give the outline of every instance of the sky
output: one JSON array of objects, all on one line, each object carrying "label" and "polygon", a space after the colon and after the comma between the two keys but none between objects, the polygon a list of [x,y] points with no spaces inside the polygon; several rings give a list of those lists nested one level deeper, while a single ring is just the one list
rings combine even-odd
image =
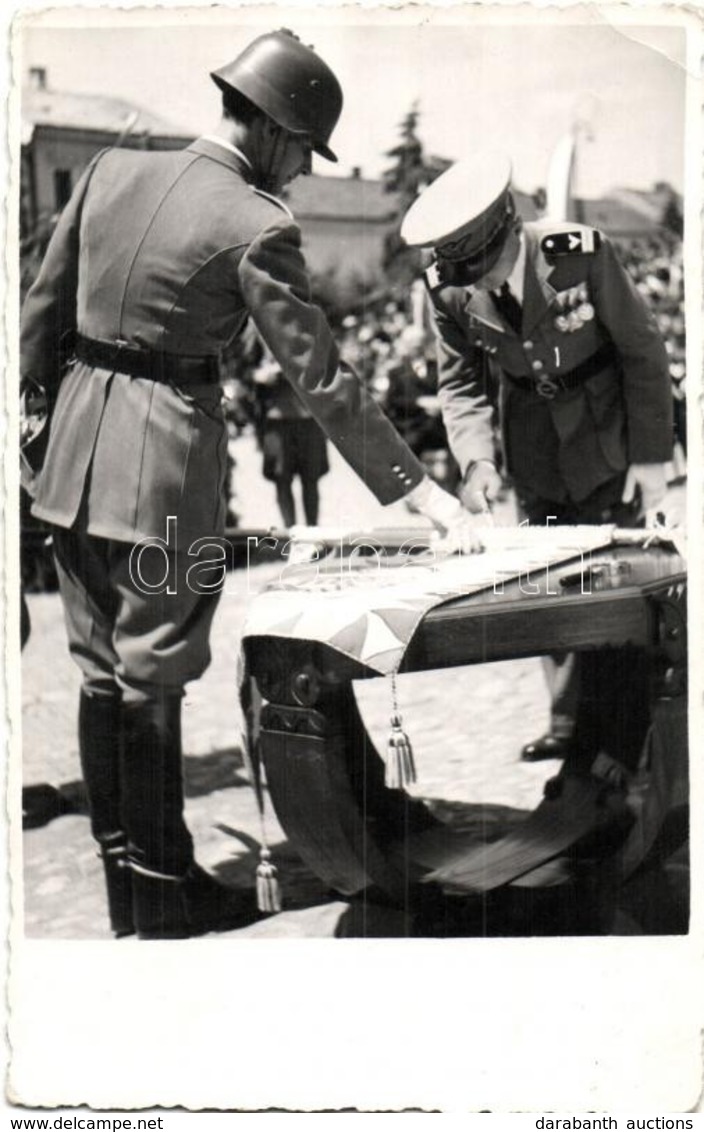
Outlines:
[{"label": "sky", "polygon": [[207,132],[217,121],[218,97],[208,72],[228,62],[256,35],[283,25],[292,28],[334,68],[345,92],[345,106],[332,143],[341,160],[338,167],[316,158],[315,172],[347,174],[355,165],[374,178],[390,163],[384,154],[398,141],[400,121],[416,101],[420,112],[419,134],[427,152],[455,160],[483,147],[500,148],[513,158],[515,184],[529,192],[545,184],[550,156],[559,139],[580,119],[589,127],[581,132],[576,194],[596,197],[615,187],[648,188],[661,179],[683,189],[685,36],[681,26],[613,24],[603,20],[604,7],[580,6],[563,11],[523,8],[331,8],[299,9],[278,5],[275,14],[271,8],[166,9],[158,26],[153,13],[86,9],[27,14],[16,36],[15,73],[19,78],[32,66],[46,66],[52,88],[119,96],[146,107],[192,133]]}]

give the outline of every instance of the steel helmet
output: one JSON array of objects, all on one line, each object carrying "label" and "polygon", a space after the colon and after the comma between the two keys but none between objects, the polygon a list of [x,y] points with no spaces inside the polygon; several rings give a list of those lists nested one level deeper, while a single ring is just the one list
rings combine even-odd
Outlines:
[{"label": "steel helmet", "polygon": [[314,151],[334,163],[338,159],[327,144],[341,112],[343,99],[341,87],[333,72],[316,54],[312,48],[306,46],[289,30],[284,29],[258,37],[231,63],[211,73],[211,77],[221,90],[233,89],[243,95],[281,127],[292,133],[311,135]]}]

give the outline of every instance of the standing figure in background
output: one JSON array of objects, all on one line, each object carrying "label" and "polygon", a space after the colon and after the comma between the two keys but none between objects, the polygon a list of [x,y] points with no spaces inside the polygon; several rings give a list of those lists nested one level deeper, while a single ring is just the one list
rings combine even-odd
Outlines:
[{"label": "standing figure in background", "polygon": [[274,359],[266,355],[254,372],[256,403],[257,429],[263,456],[263,476],[275,484],[277,501],[284,526],[288,528],[296,524],[296,507],[293,492],[293,479],[299,477],[306,525],[314,526],[318,523],[319,509],[319,495],[318,482],[329,470],[325,435],[318,424],[283,376],[281,369]]},{"label": "standing figure in background", "polygon": [[416,325],[408,324],[393,342],[393,349],[384,368],[388,384],[383,403],[387,415],[432,477],[449,491],[457,487],[457,469],[448,449],[448,443],[437,394],[437,378],[435,362],[426,355],[427,340],[424,330]]},{"label": "standing figure in background", "polygon": [[[506,156],[488,151],[452,167],[423,192],[406,215],[401,232],[408,245],[435,249],[435,258],[425,276],[431,298],[438,352],[438,392],[452,450],[461,470],[463,500],[471,511],[485,510],[499,495],[502,483],[495,464],[486,360],[491,358],[500,372],[499,411],[506,470],[513,481],[522,513],[533,524],[612,524],[629,527],[656,513],[667,492],[666,465],[673,452],[672,396],[667,353],[654,318],[603,233],[577,223],[523,222],[516,214],[511,187],[511,164]],[[548,733],[522,749],[526,761],[568,756],[573,742],[575,714],[580,697],[579,674],[574,655],[562,653],[546,659],[551,695],[551,726]]]},{"label": "standing figure in background", "polygon": [[275,195],[297,175],[310,173],[313,152],[336,161],[328,143],[342,108],[342,91],[331,68],[287,30],[258,37],[231,63],[211,75],[221,94],[221,116],[216,129],[180,151],[104,150],[92,160],[58,221],[38,276],[23,305],[21,334],[21,378],[42,384],[55,404],[44,463],[37,480],[33,514],[51,525],[70,648],[83,676],[79,713],[79,747],[94,833],[104,863],[111,922],[116,936],[136,932],[140,938],[179,938],[240,926],[255,915],[253,894],[232,891],[198,866],[183,810],[181,706],[185,683],[200,677],[210,661],[209,633],[222,587],[222,574],[208,558],[195,578],[198,549],[225,534],[228,429],[222,403],[220,356],[251,317],[283,373],[349,464],[384,504],[402,498],[460,543],[476,548],[471,520],[458,501],[433,484],[351,369],[342,364],[323,313],[313,301],[297,223]]}]

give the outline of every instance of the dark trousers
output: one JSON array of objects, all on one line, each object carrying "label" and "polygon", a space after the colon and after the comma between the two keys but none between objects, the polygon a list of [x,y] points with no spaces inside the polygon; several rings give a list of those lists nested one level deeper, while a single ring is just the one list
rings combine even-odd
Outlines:
[{"label": "dark trousers", "polygon": [[129,544],[92,536],[80,529],[55,529],[53,541],[71,654],[83,673],[79,727],[81,761],[90,803],[93,833],[107,855],[124,846],[133,865],[161,875],[183,876],[193,862],[193,842],[184,820],[180,718],[184,683],[200,676],[210,660],[208,637],[220,592],[196,592],[187,575],[193,559],[168,552],[164,547],[134,548]]},{"label": "dark trousers", "polygon": [[[570,500],[556,501],[536,497],[526,493],[519,497],[519,504],[524,517],[533,525],[544,526],[550,520],[551,525],[587,525],[614,524],[619,527],[632,528],[640,525],[639,502],[624,504],[621,499],[626,475],[620,474],[602,485],[586,499],[578,502]],[[570,738],[573,734],[581,700],[583,669],[586,662],[575,654],[565,651],[558,651],[542,659],[551,702],[550,717],[550,731],[561,738]]]},{"label": "dark trousers", "polygon": [[187,555],[169,552],[165,547],[152,545],[141,550],[128,543],[93,536],[80,529],[53,528],[53,545],[71,655],[81,670],[85,690],[100,689],[106,680],[118,682],[126,701],[157,700],[167,694],[182,695],[184,684],[201,676],[210,662],[209,635],[220,592],[204,591],[202,574],[195,583],[189,572],[195,561]]}]

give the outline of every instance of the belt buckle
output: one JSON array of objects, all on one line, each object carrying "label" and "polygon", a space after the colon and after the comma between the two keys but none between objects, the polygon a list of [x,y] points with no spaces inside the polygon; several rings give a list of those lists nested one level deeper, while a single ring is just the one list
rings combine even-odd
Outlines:
[{"label": "belt buckle", "polygon": [[535,388],[538,395],[545,399],[550,400],[554,398],[559,389],[559,384],[547,375],[542,375],[536,380]]}]

